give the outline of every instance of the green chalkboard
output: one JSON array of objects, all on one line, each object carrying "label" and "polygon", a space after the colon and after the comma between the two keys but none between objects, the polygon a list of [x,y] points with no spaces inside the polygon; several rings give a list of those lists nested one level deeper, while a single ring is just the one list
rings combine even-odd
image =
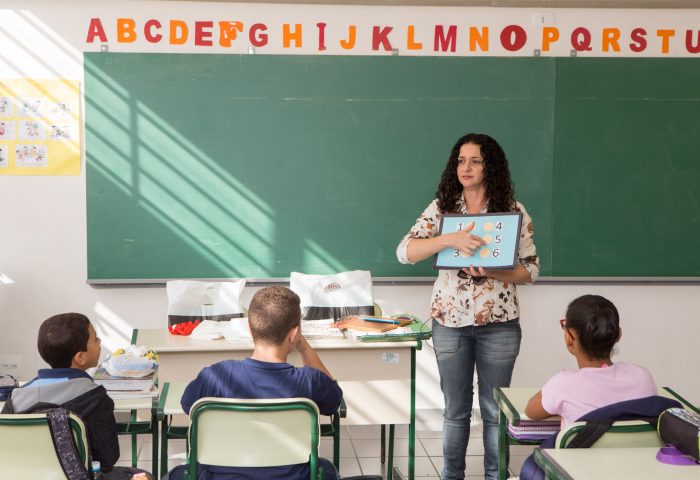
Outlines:
[{"label": "green chalkboard", "polygon": [[589,59],[561,58],[556,63],[556,117],[552,214],[553,232],[552,271],[559,277],[618,277],[631,278],[700,277],[700,167],[700,63],[695,59]]},{"label": "green chalkboard", "polygon": [[466,132],[486,132],[497,138],[508,154],[518,197],[532,214],[544,278],[697,278],[700,274],[700,189],[700,62],[692,59],[491,58],[130,54],[86,53],[85,57],[88,277],[89,281],[243,277],[264,279],[288,277],[290,272],[323,273],[366,268],[376,277],[429,277],[435,274],[427,261],[413,267],[397,264],[395,246],[433,196],[453,141]]},{"label": "green chalkboard", "polygon": [[290,272],[325,273],[368,268],[374,277],[426,277],[435,275],[428,261],[415,266],[400,265],[395,258],[395,247],[433,197],[442,171],[455,139],[468,132],[487,132],[496,138],[508,153],[518,196],[535,219],[537,246],[542,255],[544,275],[551,275],[552,229],[551,214],[555,92],[555,59],[476,58],[145,54],[86,53],[84,57],[86,142],[88,277],[90,281],[186,278],[287,278]]}]

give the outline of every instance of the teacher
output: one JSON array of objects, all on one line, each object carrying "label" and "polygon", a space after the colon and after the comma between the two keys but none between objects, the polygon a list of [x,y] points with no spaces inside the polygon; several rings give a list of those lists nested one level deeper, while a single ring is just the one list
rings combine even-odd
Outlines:
[{"label": "teacher", "polygon": [[456,249],[470,257],[485,244],[483,239],[469,232],[474,228],[473,222],[461,231],[440,235],[438,229],[442,214],[476,214],[500,212],[522,212],[522,219],[516,267],[508,270],[488,270],[471,268],[459,270],[440,270],[434,285],[430,310],[433,340],[444,400],[443,445],[444,466],[442,479],[463,479],[465,475],[465,456],[469,439],[473,397],[473,381],[475,366],[478,379],[479,406],[483,423],[484,463],[486,478],[496,479],[498,475],[498,408],[493,397],[493,388],[509,386],[521,339],[519,320],[519,305],[515,284],[533,283],[539,273],[539,263],[533,238],[532,220],[521,203],[516,201],[505,152],[494,139],[484,134],[469,134],[459,139],[453,148],[439,184],[436,199],[431,202],[398,246],[397,255],[400,262],[412,264],[430,257],[444,249]]}]

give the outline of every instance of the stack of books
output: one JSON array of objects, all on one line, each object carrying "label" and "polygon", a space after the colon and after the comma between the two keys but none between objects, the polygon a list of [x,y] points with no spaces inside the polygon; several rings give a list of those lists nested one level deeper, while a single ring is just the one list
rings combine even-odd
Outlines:
[{"label": "stack of books", "polygon": [[531,440],[535,441],[544,440],[560,430],[561,421],[558,419],[537,421],[531,420],[521,420],[518,426],[514,426],[509,423],[507,427],[508,434],[512,437],[519,440]]},{"label": "stack of books", "polygon": [[157,375],[157,370],[146,376],[142,377],[128,377],[114,376],[110,374],[103,367],[99,367],[93,374],[93,379],[96,384],[104,386],[110,396],[115,397],[124,397],[133,398],[153,396],[157,396],[158,392],[155,382]]}]

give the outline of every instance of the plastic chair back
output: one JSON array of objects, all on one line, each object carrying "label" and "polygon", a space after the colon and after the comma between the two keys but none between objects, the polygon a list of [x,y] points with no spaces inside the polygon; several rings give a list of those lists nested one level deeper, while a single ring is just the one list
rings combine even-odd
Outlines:
[{"label": "plastic chair back", "polygon": [[[40,478],[44,480],[65,480],[65,475],[59,462],[53,442],[47,419],[45,414],[0,414],[0,468],[2,472],[2,478]],[[70,414],[69,420],[78,449],[81,461],[89,472],[86,429],[81,419],[74,414]]]},{"label": "plastic chair back", "polygon": [[312,480],[318,477],[319,409],[312,400],[304,398],[276,399],[235,399],[206,397],[197,401],[192,407],[190,413],[190,425],[188,435],[190,448],[189,455],[190,472],[197,462],[210,465],[234,467],[269,467],[305,463],[310,463]]},{"label": "plastic chair back", "polygon": [[[660,447],[664,446],[659,435],[655,428],[647,422],[638,420],[626,420],[624,421],[615,421],[610,429],[599,438],[592,446],[592,448],[647,447]],[[573,422],[558,433],[556,441],[556,448],[564,448],[568,445],[578,432],[582,430],[587,422]]]}]

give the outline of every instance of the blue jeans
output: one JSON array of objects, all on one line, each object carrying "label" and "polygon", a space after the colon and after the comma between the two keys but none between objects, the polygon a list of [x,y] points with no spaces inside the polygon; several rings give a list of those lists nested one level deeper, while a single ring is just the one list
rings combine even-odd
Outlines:
[{"label": "blue jeans", "polygon": [[498,479],[498,408],[493,396],[493,387],[508,387],[510,383],[515,361],[519,352],[522,333],[518,320],[508,322],[455,328],[443,326],[433,321],[432,335],[445,405],[443,428],[443,445],[444,467],[442,474],[443,480],[463,479],[465,475],[465,457],[469,439],[473,397],[473,380],[475,366],[478,378],[479,404],[483,423],[484,465],[487,479]]}]

